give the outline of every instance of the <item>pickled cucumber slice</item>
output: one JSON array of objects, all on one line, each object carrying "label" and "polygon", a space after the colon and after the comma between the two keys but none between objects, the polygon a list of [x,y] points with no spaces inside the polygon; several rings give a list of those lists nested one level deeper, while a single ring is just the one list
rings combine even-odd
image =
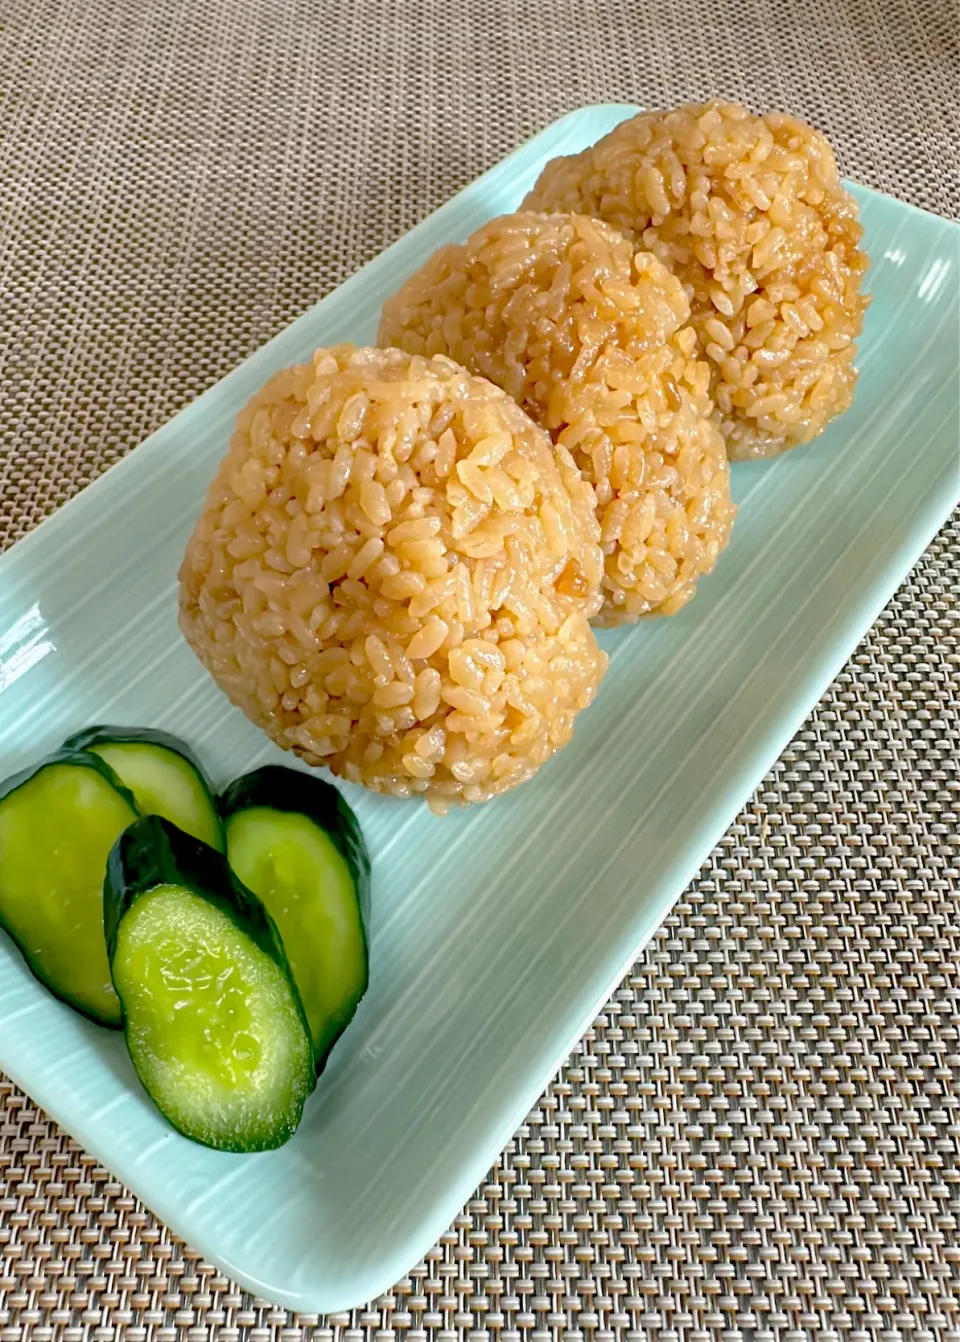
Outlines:
[{"label": "pickled cucumber slice", "polygon": [[62,749],[0,785],[0,923],[15,941],[32,971],[54,994],[96,1022],[116,1028],[121,1024],[120,1004],[113,987],[104,940],[102,891],[107,858],[117,838],[139,815],[132,796],[105,762],[88,753]]},{"label": "pickled cucumber slice", "polygon": [[315,1076],[310,1034],[277,930],[258,899],[238,880],[220,854],[155,815],[140,820],[124,832],[110,856],[104,890],[104,916],[113,981],[123,1006],[128,1051],[142,1084],[171,1125],[186,1136],[215,1149],[236,1152],[262,1151],[280,1146],[294,1134]]}]

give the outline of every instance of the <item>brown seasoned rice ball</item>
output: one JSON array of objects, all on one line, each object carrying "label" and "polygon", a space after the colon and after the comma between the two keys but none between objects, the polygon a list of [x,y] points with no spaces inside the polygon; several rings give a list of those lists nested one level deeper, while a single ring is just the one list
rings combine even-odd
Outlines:
[{"label": "brown seasoned rice ball", "polygon": [[717,418],[732,459],[769,456],[811,439],[851,404],[856,380],[855,347],[867,301],[860,288],[869,259],[859,247],[862,234],[854,201],[841,185],[832,148],[824,136],[797,119],[775,111],[758,117],[738,105],[715,102],[640,115],[623,123],[582,154],[549,162],[521,208],[596,215],[657,255],[686,285],[702,355],[710,360]]},{"label": "brown seasoned rice ball", "polygon": [[340,345],[274,377],[243,411],[181,566],[180,620],[187,641],[227,695],[279,745],[354,782],[403,797],[423,792],[439,810],[452,801],[484,801],[529,778],[572,734],[576,713],[591,702],[606,666],[587,621],[599,606],[601,560],[593,496],[567,453],[556,455],[548,437],[500,390],[446,360]]},{"label": "brown seasoned rice ball", "polygon": [[416,354],[446,354],[504,388],[573,455],[583,474],[596,489],[604,555],[602,624],[620,624],[650,613],[675,613],[693,594],[697,578],[710,570],[727,541],[735,511],[729,496],[729,469],[722,438],[709,419],[708,367],[695,359],[695,334],[685,325],[690,309],[681,284],[650,253],[640,253],[615,230],[593,218],[525,213],[495,219],[478,230],[465,244],[440,249],[383,308],[379,340]]}]

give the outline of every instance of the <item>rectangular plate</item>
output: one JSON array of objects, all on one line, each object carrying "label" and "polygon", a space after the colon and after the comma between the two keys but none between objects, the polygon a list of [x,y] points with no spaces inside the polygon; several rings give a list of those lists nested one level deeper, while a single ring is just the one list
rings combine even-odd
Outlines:
[{"label": "rectangular plate", "polygon": [[[285,1306],[324,1312],[356,1306],[391,1286],[431,1246],[475,1188],[560,1063],[951,510],[957,496],[958,227],[862,188],[854,188],[862,209],[874,299],[861,345],[862,374],[854,408],[818,441],[777,461],[733,468],[740,515],[729,550],[694,602],[677,617],[602,636],[613,660],[597,703],[580,719],[573,744],[516,794],[439,820],[423,807],[346,789],[370,840],[375,872],[371,989],[310,1103],[296,1138],[280,1152],[240,1157],[210,1152],[175,1135],[140,1091],[119,1036],[97,1029],[48,996],[0,934],[0,1066],[179,1234],[249,1289]],[[186,540],[239,408],[273,371],[337,340],[373,341],[381,302],[438,244],[463,238],[489,217],[515,208],[548,157],[582,149],[635,109],[603,105],[567,115],[464,191],[283,332],[0,560],[0,777],[34,760],[73,730],[97,720],[159,726],[191,742],[219,782],[279,754],[220,695],[177,634],[175,577]]]}]

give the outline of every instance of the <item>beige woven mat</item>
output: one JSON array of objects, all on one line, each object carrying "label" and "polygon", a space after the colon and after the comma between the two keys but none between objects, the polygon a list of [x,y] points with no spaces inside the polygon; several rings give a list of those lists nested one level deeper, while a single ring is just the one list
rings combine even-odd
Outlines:
[{"label": "beige woven mat", "polygon": [[[289,1316],[244,1296],[177,1241],[8,1083],[0,1079],[0,1339],[294,1338],[519,1339],[641,1337],[663,1342],[756,1342],[818,1338],[960,1340],[960,942],[958,835],[960,528],[945,530],[709,862],[462,1215],[423,1264],[368,1310],[334,1319]],[[574,105],[606,99],[657,105],[717,92],[798,111],[832,135],[847,173],[931,210],[958,215],[957,12],[952,0],[652,0],[457,0],[0,0],[0,545],[12,542],[338,281],[532,132]]]}]

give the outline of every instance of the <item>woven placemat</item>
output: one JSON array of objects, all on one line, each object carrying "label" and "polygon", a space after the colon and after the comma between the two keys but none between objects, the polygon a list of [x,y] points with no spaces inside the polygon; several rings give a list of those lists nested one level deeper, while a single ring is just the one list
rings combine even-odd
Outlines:
[{"label": "woven placemat", "polygon": [[[289,1315],[244,1295],[177,1240],[9,1083],[0,1079],[0,1341],[250,1338],[443,1339],[649,1338],[667,1342],[865,1339],[960,1342],[960,965],[957,760],[960,756],[960,525],[947,526],[729,833],[457,1221],[423,1263],[371,1308],[331,1319]],[[717,93],[797,111],[828,132],[849,175],[931,210],[960,215],[957,14],[951,3],[722,0],[554,0],[353,0],[5,0],[0,12],[0,544],[10,544],[361,263],[542,125],[581,103],[623,99],[651,106]]]}]

